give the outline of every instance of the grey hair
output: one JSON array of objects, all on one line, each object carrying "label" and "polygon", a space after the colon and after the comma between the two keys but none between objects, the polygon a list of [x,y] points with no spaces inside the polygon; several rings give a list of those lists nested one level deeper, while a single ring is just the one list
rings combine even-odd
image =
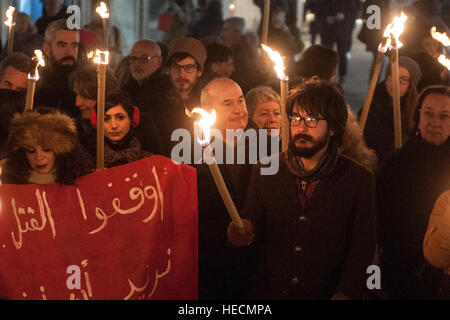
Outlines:
[{"label": "grey hair", "polygon": [[30,73],[32,70],[33,66],[31,58],[24,54],[19,52],[15,52],[5,58],[0,64],[0,82],[4,78],[6,71],[8,67],[12,67],[17,70],[24,73]]},{"label": "grey hair", "polygon": [[50,23],[47,27],[45,33],[45,42],[49,44],[55,39],[56,35],[57,32],[61,30],[65,30],[77,32],[79,31],[75,29],[70,29],[68,28],[66,19],[60,19]]},{"label": "grey hair", "polygon": [[246,100],[248,112],[250,117],[252,117],[257,108],[257,106],[261,103],[272,101],[276,102],[281,106],[281,99],[278,93],[274,91],[271,87],[265,86],[257,86],[249,91],[246,96]]},{"label": "grey hair", "polygon": [[237,31],[242,35],[246,34],[245,33],[246,26],[245,19],[242,17],[229,17],[223,22],[225,23],[229,23],[232,28]]},{"label": "grey hair", "polygon": [[137,45],[144,45],[156,51],[158,56],[161,56],[161,49],[158,43],[155,42],[151,40],[145,39],[141,40],[140,40],[134,43],[133,48]]}]

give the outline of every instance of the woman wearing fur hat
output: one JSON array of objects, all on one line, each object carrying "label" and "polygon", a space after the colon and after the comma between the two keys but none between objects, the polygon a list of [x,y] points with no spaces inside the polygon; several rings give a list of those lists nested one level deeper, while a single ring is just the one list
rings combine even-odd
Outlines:
[{"label": "woman wearing fur hat", "polygon": [[[140,113],[138,108],[134,106],[124,97],[119,93],[110,93],[106,95],[104,124],[105,142],[105,150],[104,159],[106,168],[122,165],[148,157],[152,155],[150,152],[142,150],[141,144],[135,135],[136,129],[139,125],[140,121]],[[92,119],[92,125],[96,127],[97,120],[94,112]],[[96,146],[91,145],[88,149],[92,153],[96,151]]]},{"label": "woman wearing fur hat", "polygon": [[[380,164],[393,149],[394,141],[393,101],[392,97],[393,93],[393,84],[392,77],[390,73],[391,68],[388,66],[386,80],[378,85],[376,88],[365,128],[364,133],[368,147],[375,150]],[[418,97],[417,86],[422,76],[421,70],[418,64],[413,60],[407,57],[403,56],[399,58],[399,69],[401,104],[402,136],[405,143],[411,129],[412,116]]]},{"label": "woman wearing fur hat", "polygon": [[20,114],[16,114],[11,121],[8,140],[9,152],[6,163],[2,172],[2,182],[9,184],[36,184],[59,183],[66,185],[72,185],[78,177],[90,173],[92,160],[80,147],[78,143],[75,125],[72,119],[66,115],[52,109],[41,109],[37,111],[30,111]]}]

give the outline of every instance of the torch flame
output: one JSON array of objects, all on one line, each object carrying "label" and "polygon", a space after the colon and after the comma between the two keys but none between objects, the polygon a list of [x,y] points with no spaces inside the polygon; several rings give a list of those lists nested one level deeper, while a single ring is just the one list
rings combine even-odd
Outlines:
[{"label": "torch flame", "polygon": [[449,59],[444,55],[440,55],[440,57],[438,59],[439,62],[443,65],[449,70],[450,70],[450,59]]},{"label": "torch flame", "polygon": [[7,9],[6,14],[7,20],[5,21],[5,25],[9,27],[10,27],[15,25],[14,18],[15,7],[9,6],[8,11]]},{"label": "torch flame", "polygon": [[407,19],[407,17],[402,10],[400,18],[399,16],[394,17],[393,23],[389,24],[386,29],[384,33],[384,37],[386,38],[390,38],[391,42],[394,47],[391,46],[391,48],[398,49],[402,47],[403,45],[399,40],[399,38],[404,31],[404,25]]},{"label": "torch flame", "polygon": [[108,19],[110,15],[109,14],[108,9],[105,3],[102,1],[98,7],[96,8],[96,12],[99,14],[102,19]]},{"label": "torch flame", "polygon": [[440,42],[446,47],[450,46],[450,40],[446,33],[442,33],[435,31],[437,30],[436,27],[433,26],[431,29],[431,34],[433,38]]},{"label": "torch flame", "polygon": [[94,58],[93,59],[94,63],[99,64],[108,65],[109,63],[109,55],[110,55],[109,51],[100,51],[102,50],[97,49],[95,53],[95,57],[93,52],[89,53],[88,58],[90,55],[90,59]]},{"label": "torch flame", "polygon": [[36,63],[34,74],[35,75],[29,74],[28,77],[31,80],[38,81],[39,79],[39,75],[38,68],[41,66],[45,66],[45,59],[43,58],[43,54],[41,50],[36,50],[34,51],[35,55],[33,58],[33,61],[37,62]]},{"label": "torch flame", "polygon": [[208,145],[210,143],[211,135],[211,128],[214,124],[216,121],[216,111],[213,109],[211,113],[209,113],[203,109],[201,108],[194,108],[191,113],[191,115],[196,114],[197,114],[201,115],[201,119],[197,122],[196,121],[196,125],[198,125],[201,127],[203,131],[204,138],[202,141],[199,137],[197,139],[199,143],[200,144],[204,146]]},{"label": "torch flame", "polygon": [[390,37],[388,37],[379,45],[378,50],[379,52],[386,53],[387,51],[391,46],[392,42]]},{"label": "torch flame", "polygon": [[275,71],[277,75],[280,80],[288,80],[288,78],[285,73],[285,68],[282,57],[281,56],[279,52],[273,50],[269,47],[263,44],[261,44],[262,48],[267,52],[270,58],[275,64]]}]

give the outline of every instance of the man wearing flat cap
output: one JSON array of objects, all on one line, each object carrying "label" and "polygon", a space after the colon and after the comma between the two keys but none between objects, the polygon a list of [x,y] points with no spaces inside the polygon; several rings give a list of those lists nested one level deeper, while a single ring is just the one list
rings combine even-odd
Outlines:
[{"label": "man wearing flat cap", "polygon": [[148,107],[143,110],[152,114],[156,123],[159,128],[161,137],[166,147],[169,156],[172,148],[177,142],[171,142],[171,135],[174,130],[184,128],[193,131],[193,121],[186,116],[186,109],[191,110],[195,107],[200,105],[200,99],[201,79],[207,54],[204,45],[198,40],[193,38],[186,37],[173,40],[169,45],[168,64],[170,79],[170,83],[166,90],[158,95],[149,97],[145,103]]}]

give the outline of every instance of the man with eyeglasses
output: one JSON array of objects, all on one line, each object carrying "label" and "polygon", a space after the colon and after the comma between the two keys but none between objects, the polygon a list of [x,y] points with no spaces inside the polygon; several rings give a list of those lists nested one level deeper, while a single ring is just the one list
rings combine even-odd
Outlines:
[{"label": "man with eyeglasses", "polygon": [[260,176],[261,165],[255,166],[247,193],[247,199],[242,214],[245,229],[240,229],[231,223],[228,228],[228,237],[234,246],[249,246],[257,252],[259,264],[254,270],[251,299],[332,299],[336,300],[361,299],[367,279],[366,271],[375,253],[374,184],[372,174],[348,158],[339,155],[338,151],[345,129],[348,112],[344,98],[331,83],[316,78],[302,84],[291,93],[286,107],[290,118],[290,144],[287,152],[280,154],[280,168],[277,174],[272,176]]},{"label": "man with eyeglasses", "polygon": [[171,136],[174,130],[179,129],[186,129],[193,132],[193,120],[186,116],[186,110],[191,110],[195,107],[200,105],[201,78],[203,74],[204,66],[207,54],[204,46],[199,40],[188,37],[184,37],[172,41],[169,46],[168,63],[170,81],[163,91],[156,95],[146,98],[146,105],[152,107],[150,111],[153,115],[160,130],[160,134],[163,141],[167,148],[167,153],[170,154],[172,147],[177,143],[171,141]]},{"label": "man with eyeglasses", "polygon": [[128,94],[134,104],[138,105],[147,97],[161,92],[168,84],[168,78],[162,75],[161,68],[162,61],[161,50],[158,44],[150,40],[141,40],[135,43],[128,58],[131,76],[130,80],[122,87],[122,91]]}]

